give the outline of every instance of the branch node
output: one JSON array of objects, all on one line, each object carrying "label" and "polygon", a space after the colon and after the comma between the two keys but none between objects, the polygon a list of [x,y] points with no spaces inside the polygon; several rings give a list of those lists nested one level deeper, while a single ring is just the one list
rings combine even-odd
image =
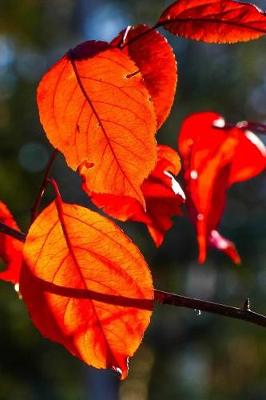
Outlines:
[{"label": "branch node", "polygon": [[251,307],[249,306],[251,306],[250,301],[250,300],[251,299],[247,298],[244,303],[243,310],[246,311],[251,311]]}]

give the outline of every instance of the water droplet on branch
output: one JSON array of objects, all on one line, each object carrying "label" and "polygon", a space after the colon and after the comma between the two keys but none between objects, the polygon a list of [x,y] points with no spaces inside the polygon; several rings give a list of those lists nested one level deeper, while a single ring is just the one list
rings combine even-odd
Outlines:
[{"label": "water droplet on branch", "polygon": [[194,309],[194,313],[195,312],[197,316],[201,316],[202,315],[202,311],[198,309]]}]

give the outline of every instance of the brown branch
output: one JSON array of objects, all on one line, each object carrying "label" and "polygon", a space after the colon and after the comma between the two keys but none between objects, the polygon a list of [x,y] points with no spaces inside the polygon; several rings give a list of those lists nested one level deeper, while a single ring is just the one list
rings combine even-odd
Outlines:
[{"label": "brown branch", "polygon": [[[134,37],[128,40],[127,41],[126,37],[124,38],[123,38],[122,42],[117,45],[120,49],[124,49],[123,48],[128,46],[137,41],[151,32],[152,32],[157,29],[157,27],[161,26],[158,24],[157,24],[152,27],[148,28],[147,29],[147,30],[140,33]],[[130,28],[127,33],[128,35]]]},{"label": "brown branch", "polygon": [[20,241],[24,242],[26,237],[25,233],[21,232],[10,227],[5,224],[0,222],[0,232],[2,232],[2,233],[10,236]]},{"label": "brown branch", "polygon": [[[137,41],[151,32],[161,27],[167,29],[166,26],[175,23],[199,22],[199,19],[191,18],[181,18],[177,17],[175,18],[157,22],[154,26],[147,28],[147,30],[142,32],[134,37],[126,41],[127,36],[130,29],[129,28],[127,32],[126,30],[126,35],[118,45],[119,48],[122,49],[127,46]],[[243,27],[243,24],[235,22],[233,23],[229,21],[224,20],[223,23],[224,24]],[[211,23],[209,24],[220,22],[218,19],[218,21],[212,18],[210,19],[205,18],[204,17],[203,22]],[[255,31],[265,34],[266,30],[264,29],[259,29],[259,28]],[[182,37],[182,35],[178,35],[176,36]],[[264,132],[265,134],[265,129]]]},{"label": "brown branch", "polygon": [[54,149],[48,162],[45,170],[43,179],[34,203],[31,209],[31,223],[36,219],[42,198],[48,183],[48,177],[55,159],[58,153],[58,149]]},{"label": "brown branch", "polygon": [[215,128],[220,129],[229,129],[237,127],[238,128],[245,130],[249,130],[253,132],[255,131],[256,133],[261,134],[266,134],[266,125],[261,123],[254,122],[248,121],[239,121],[238,123],[234,124],[235,123],[225,122],[225,125],[222,127],[216,126],[214,125]]},{"label": "brown branch", "polygon": [[[242,308],[239,308],[218,303],[179,295],[155,289],[154,290],[154,301],[146,299],[146,300],[123,297],[104,294],[85,289],[81,289],[62,287],[40,279],[32,275],[32,277],[41,286],[43,290],[60,295],[76,298],[85,298],[97,300],[106,303],[151,310],[153,306],[153,303],[165,304],[202,311],[235,319],[246,321],[261,326],[266,327],[266,315],[262,315],[250,309],[250,300],[246,299]],[[0,232],[1,232],[23,242],[25,241],[26,237],[25,233],[13,229],[2,223],[0,223]]]},{"label": "brown branch", "polygon": [[260,134],[266,134],[266,125],[261,123],[253,122],[249,121],[245,121],[244,124],[245,129],[248,129],[252,131],[255,131]]},{"label": "brown branch", "polygon": [[218,303],[183,296],[154,289],[156,290],[154,291],[155,297],[155,301],[161,304],[165,304],[188,308],[200,311],[203,311],[224,316],[236,319],[247,321],[252,323],[258,325],[266,327],[266,316],[255,312],[250,309],[250,304],[249,299],[244,302],[243,308],[239,308]]}]

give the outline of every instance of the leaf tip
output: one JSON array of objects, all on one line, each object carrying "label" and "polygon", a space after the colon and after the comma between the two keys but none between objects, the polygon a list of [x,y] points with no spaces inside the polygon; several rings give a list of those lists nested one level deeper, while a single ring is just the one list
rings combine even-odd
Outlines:
[{"label": "leaf tip", "polygon": [[126,379],[128,375],[129,363],[129,357],[125,357],[120,366],[112,366],[112,368],[111,368],[119,377],[119,378],[121,381]]}]

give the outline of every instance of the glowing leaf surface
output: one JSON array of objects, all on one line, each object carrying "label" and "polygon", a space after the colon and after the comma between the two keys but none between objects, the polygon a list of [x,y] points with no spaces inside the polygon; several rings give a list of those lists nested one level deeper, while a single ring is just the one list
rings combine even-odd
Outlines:
[{"label": "glowing leaf surface", "polygon": [[263,143],[253,134],[240,127],[227,127],[222,116],[212,112],[205,112],[193,114],[186,118],[182,126],[178,141],[180,154],[183,160],[184,174],[186,185],[187,202],[191,218],[196,227],[199,250],[199,262],[203,263],[206,258],[206,248],[209,244],[227,253],[238,264],[240,260],[238,255],[230,240],[225,247],[226,239],[221,237],[216,230],[222,215],[226,199],[226,192],[232,183],[243,180],[249,179],[260,173],[265,169],[266,153]]},{"label": "glowing leaf surface", "polygon": [[[177,78],[177,69],[175,56],[171,47],[168,43],[166,38],[157,31],[151,31],[147,25],[139,25],[126,30],[122,31],[117,38],[113,39],[112,45],[122,45],[123,52],[127,54],[137,65],[152,98],[155,108],[157,118],[158,128],[161,126],[168,116],[173,103],[176,88]],[[148,31],[150,33],[144,33]]]},{"label": "glowing leaf surface", "polygon": [[151,99],[140,74],[134,74],[138,68],[128,56],[118,48],[111,47],[105,42],[88,41],[70,51],[53,66],[44,76],[39,84],[37,96],[40,118],[48,138],[53,145],[63,153],[69,166],[75,170],[82,164],[86,165],[88,182],[91,190],[98,193],[114,193],[120,195],[129,195],[143,202],[140,186],[154,166],[156,159],[156,143],[154,137],[156,129],[156,117]]},{"label": "glowing leaf surface", "polygon": [[32,320],[43,335],[63,345],[72,353],[88,364],[98,368],[112,368],[121,372],[122,379],[127,376],[127,360],[136,350],[150,321],[153,296],[152,278],[149,269],[140,252],[116,225],[98,214],[82,207],[63,203],[57,197],[56,202],[51,203],[36,219],[30,229],[26,239],[24,255],[25,263],[22,270],[20,286],[22,295],[28,307]]},{"label": "glowing leaf surface", "polygon": [[158,158],[156,166],[150,175],[143,183],[141,187],[147,208],[145,210],[140,203],[133,198],[126,196],[103,195],[89,192],[87,185],[86,176],[83,176],[81,168],[80,173],[83,180],[83,190],[89,195],[94,203],[98,207],[102,208],[105,212],[113,217],[123,221],[136,221],[144,223],[147,227],[152,238],[158,247],[162,244],[165,234],[172,226],[172,217],[181,214],[180,206],[184,201],[184,196],[183,191],[174,177],[180,170],[180,160],[178,155],[174,150],[167,146],[158,146]]},{"label": "glowing leaf surface", "polygon": [[230,0],[177,0],[164,11],[159,20],[159,24],[161,24],[172,33],[179,36],[211,43],[234,43],[243,41],[247,41],[259,38],[266,34],[266,14],[254,5],[247,3]]},{"label": "glowing leaf surface", "polygon": [[[19,279],[20,271],[21,267],[22,253],[23,243],[12,237],[3,233],[0,233],[0,256],[6,264],[5,270],[0,272],[0,279],[3,280],[14,283],[18,283]],[[11,213],[3,202],[0,202],[0,221],[6,225],[16,230],[20,230],[19,229]]]}]

